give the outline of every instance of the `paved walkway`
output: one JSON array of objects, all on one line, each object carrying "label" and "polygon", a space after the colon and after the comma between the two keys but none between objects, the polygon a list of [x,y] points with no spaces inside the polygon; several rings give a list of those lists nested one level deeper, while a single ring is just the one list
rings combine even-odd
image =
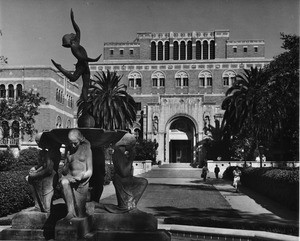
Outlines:
[{"label": "paved walkway", "polygon": [[[230,182],[220,179],[214,179],[214,173],[209,172],[207,181],[205,183],[200,177],[201,169],[189,168],[161,168],[157,167],[152,169],[150,172],[139,175],[146,178],[149,184],[138,205],[140,210],[152,213],[158,218],[159,224],[159,228],[170,230],[190,230],[190,232],[213,232],[226,233],[226,232],[243,234],[252,235],[253,231],[239,230],[229,230],[212,228],[172,225],[164,224],[164,218],[181,216],[182,217],[216,217],[218,220],[223,218],[230,221],[230,219],[248,222],[271,222],[288,224],[292,223],[299,224],[299,214],[291,211],[283,207],[279,204],[271,200],[244,187],[241,187],[240,193],[236,193]],[[101,203],[116,203],[115,191],[113,185],[111,184],[104,187],[104,191],[101,198]],[[298,237],[287,237],[274,234],[270,240],[298,240]],[[271,233],[255,232],[256,237],[261,233],[265,237]],[[5,227],[0,227],[0,231]],[[177,241],[182,239],[173,239]]]}]

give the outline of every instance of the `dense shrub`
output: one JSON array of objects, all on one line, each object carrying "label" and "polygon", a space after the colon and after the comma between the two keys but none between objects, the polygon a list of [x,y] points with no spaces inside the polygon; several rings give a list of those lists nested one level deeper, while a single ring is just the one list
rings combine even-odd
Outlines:
[{"label": "dense shrub", "polygon": [[34,205],[33,199],[30,194],[29,186],[25,179],[26,175],[28,175],[28,170],[24,171],[12,171],[2,172],[0,176],[0,217],[20,211],[23,209]]},{"label": "dense shrub", "polygon": [[13,167],[14,170],[23,170],[25,166],[28,170],[29,169],[33,166],[35,166],[38,164],[39,154],[39,149],[30,147],[30,148],[25,149],[20,151],[20,153],[16,163]]},{"label": "dense shrub", "polygon": [[0,151],[0,171],[6,171],[10,169],[14,162],[16,162],[16,160],[13,155],[11,151],[7,150],[2,150],[4,151]]},{"label": "dense shrub", "polygon": [[104,185],[106,185],[110,184],[110,183],[112,180],[115,172],[113,164],[105,164],[105,170]]},{"label": "dense shrub", "polygon": [[157,143],[150,140],[139,140],[136,145],[135,147],[136,155],[135,160],[151,160],[152,162],[152,164],[156,164],[156,149],[158,144]]},{"label": "dense shrub", "polygon": [[293,210],[299,210],[299,168],[273,168],[248,168],[244,169],[242,174],[241,179],[242,184],[248,187],[269,197],[270,198],[279,202],[283,205]]}]

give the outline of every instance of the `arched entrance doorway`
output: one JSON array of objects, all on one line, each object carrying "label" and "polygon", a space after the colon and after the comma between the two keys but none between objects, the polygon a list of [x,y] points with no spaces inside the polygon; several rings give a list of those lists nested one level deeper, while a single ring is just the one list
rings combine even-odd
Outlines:
[{"label": "arched entrance doorway", "polygon": [[181,116],[173,119],[171,123],[168,131],[169,151],[169,163],[192,163],[194,156],[194,148],[196,140],[195,133],[195,126],[191,119]]}]

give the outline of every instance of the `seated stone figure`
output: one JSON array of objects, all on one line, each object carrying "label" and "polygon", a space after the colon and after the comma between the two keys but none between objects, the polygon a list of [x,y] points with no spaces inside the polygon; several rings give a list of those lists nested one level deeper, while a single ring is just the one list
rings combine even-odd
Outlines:
[{"label": "seated stone figure", "polygon": [[48,139],[42,143],[40,141],[42,133],[37,134],[35,139],[38,145],[41,149],[39,155],[39,162],[37,166],[31,168],[27,177],[26,175],[26,179],[30,185],[31,192],[34,199],[35,205],[34,211],[38,211],[45,212],[49,213],[50,211],[55,186],[57,185],[58,177],[57,173],[61,155],[59,149],[61,145],[53,140]]},{"label": "seated stone figure", "polygon": [[62,185],[64,197],[65,201],[67,205],[68,213],[65,219],[70,219],[74,217],[86,217],[86,204],[88,192],[89,185],[89,181],[91,177],[93,172],[92,159],[92,154],[90,142],[86,140],[80,131],[76,129],[72,129],[68,134],[69,144],[66,150],[66,161],[63,169],[62,176],[60,181]]},{"label": "seated stone figure", "polygon": [[135,152],[134,148],[136,141],[136,139],[134,135],[127,133],[123,137],[120,141],[115,144],[114,148],[114,152],[112,157],[115,170],[115,174],[113,179],[113,183],[116,191],[117,200],[118,204],[116,208],[108,205],[104,207],[109,211],[115,213],[122,212],[127,212],[131,210],[136,208],[138,202],[145,190],[147,186],[148,182],[145,178],[133,177],[133,168],[132,164],[135,156]]}]

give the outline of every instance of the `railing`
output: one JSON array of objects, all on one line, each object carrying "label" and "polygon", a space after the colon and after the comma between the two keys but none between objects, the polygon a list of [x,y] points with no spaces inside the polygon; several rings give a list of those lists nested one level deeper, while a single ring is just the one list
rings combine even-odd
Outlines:
[{"label": "railing", "polygon": [[0,140],[0,146],[15,146],[19,145],[19,138],[4,138]]}]

